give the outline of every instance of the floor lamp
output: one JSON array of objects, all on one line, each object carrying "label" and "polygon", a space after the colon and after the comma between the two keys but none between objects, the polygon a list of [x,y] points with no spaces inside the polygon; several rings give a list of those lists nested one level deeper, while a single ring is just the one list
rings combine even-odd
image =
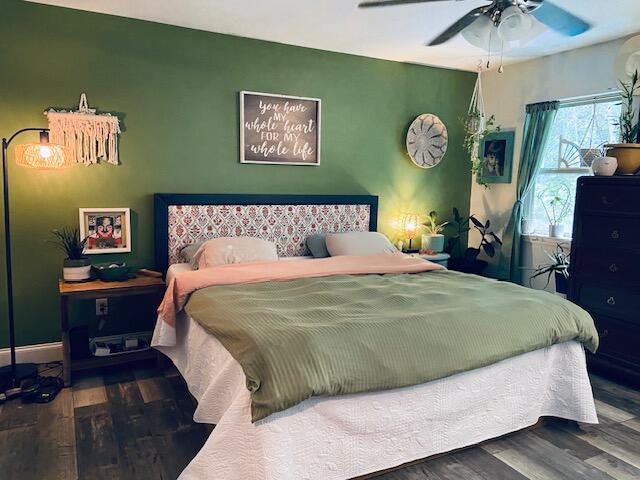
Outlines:
[{"label": "floor lamp", "polygon": [[70,148],[49,143],[49,129],[37,128],[24,128],[16,132],[7,139],[3,138],[2,143],[3,192],[4,196],[4,225],[6,268],[7,308],[9,331],[11,364],[0,369],[0,386],[5,387],[0,390],[0,395],[6,390],[8,397],[20,393],[20,385],[23,379],[35,377],[38,367],[34,364],[17,364],[16,359],[15,330],[13,296],[10,223],[8,161],[8,147],[17,136],[25,132],[40,131],[40,142],[17,145],[14,150],[17,164],[23,167],[35,169],[54,169],[66,167],[72,165]]}]

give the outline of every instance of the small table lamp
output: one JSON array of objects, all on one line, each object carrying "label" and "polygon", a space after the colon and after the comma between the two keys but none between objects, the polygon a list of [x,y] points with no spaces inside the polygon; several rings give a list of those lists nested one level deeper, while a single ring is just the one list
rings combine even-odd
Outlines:
[{"label": "small table lamp", "polygon": [[412,240],[416,237],[419,224],[419,218],[417,214],[410,213],[405,215],[402,222],[404,235],[409,241],[409,248],[404,252],[409,253],[414,253],[418,250],[412,250]]},{"label": "small table lamp", "polygon": [[11,365],[0,368],[0,386],[5,387],[0,390],[0,394],[7,388],[7,396],[21,393],[19,388],[21,380],[36,376],[37,368],[36,364],[17,364],[16,360],[12,270],[9,213],[8,148],[13,139],[23,132],[40,131],[40,142],[17,145],[15,149],[16,163],[21,166],[34,169],[54,169],[66,167],[73,165],[71,148],[49,143],[48,129],[36,128],[26,128],[17,131],[8,139],[2,138],[2,155],[4,206],[4,224],[6,267],[7,305],[11,361]]}]

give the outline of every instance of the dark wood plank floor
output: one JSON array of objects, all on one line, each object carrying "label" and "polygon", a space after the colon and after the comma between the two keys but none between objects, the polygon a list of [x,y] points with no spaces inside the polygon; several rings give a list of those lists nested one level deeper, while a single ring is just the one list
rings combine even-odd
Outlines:
[{"label": "dark wood plank floor", "polygon": [[[194,405],[184,383],[174,370],[162,372],[143,365],[104,371],[100,374],[77,379],[72,389],[65,389],[53,403],[45,405],[25,405],[15,400],[0,406],[0,479],[110,479],[175,479],[205,442],[212,428],[192,422]],[[580,425],[560,420],[550,420],[539,426],[472,448],[442,456],[378,476],[377,480],[479,480],[640,479],[640,392],[594,376],[592,382],[601,424],[597,426]]]}]

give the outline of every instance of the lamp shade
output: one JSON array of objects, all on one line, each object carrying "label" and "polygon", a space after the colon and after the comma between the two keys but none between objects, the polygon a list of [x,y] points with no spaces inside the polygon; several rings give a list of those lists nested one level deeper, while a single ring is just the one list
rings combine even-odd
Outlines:
[{"label": "lamp shade", "polygon": [[480,15],[476,20],[464,29],[461,33],[463,37],[472,45],[487,51],[495,51],[499,50],[501,44],[496,27],[491,19],[486,15]]},{"label": "lamp shade", "polygon": [[501,39],[507,42],[512,42],[520,40],[526,37],[532,26],[532,21],[530,16],[524,13],[516,6],[513,5],[506,8],[502,13],[500,22],[498,26],[498,33]]},{"label": "lamp shade", "polygon": [[69,167],[73,165],[71,151],[69,147],[43,142],[39,143],[32,143],[17,145],[15,149],[16,163],[21,166],[36,169],[53,169]]},{"label": "lamp shade", "polygon": [[411,214],[405,214],[403,221],[403,230],[404,234],[407,239],[412,239],[416,237],[419,224],[419,219],[417,214]]}]

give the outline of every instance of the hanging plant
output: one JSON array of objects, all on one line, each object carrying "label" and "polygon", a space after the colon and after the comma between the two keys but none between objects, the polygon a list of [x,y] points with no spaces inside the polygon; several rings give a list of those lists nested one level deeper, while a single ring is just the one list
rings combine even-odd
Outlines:
[{"label": "hanging plant", "polygon": [[478,74],[469,108],[466,116],[461,119],[465,134],[463,146],[469,155],[471,163],[471,172],[485,188],[489,188],[488,184],[482,180],[481,172],[483,165],[483,161],[479,156],[480,143],[485,136],[492,130],[499,131],[500,127],[494,127],[495,119],[494,115],[486,117],[482,87],[481,76],[482,70],[479,66]]}]

